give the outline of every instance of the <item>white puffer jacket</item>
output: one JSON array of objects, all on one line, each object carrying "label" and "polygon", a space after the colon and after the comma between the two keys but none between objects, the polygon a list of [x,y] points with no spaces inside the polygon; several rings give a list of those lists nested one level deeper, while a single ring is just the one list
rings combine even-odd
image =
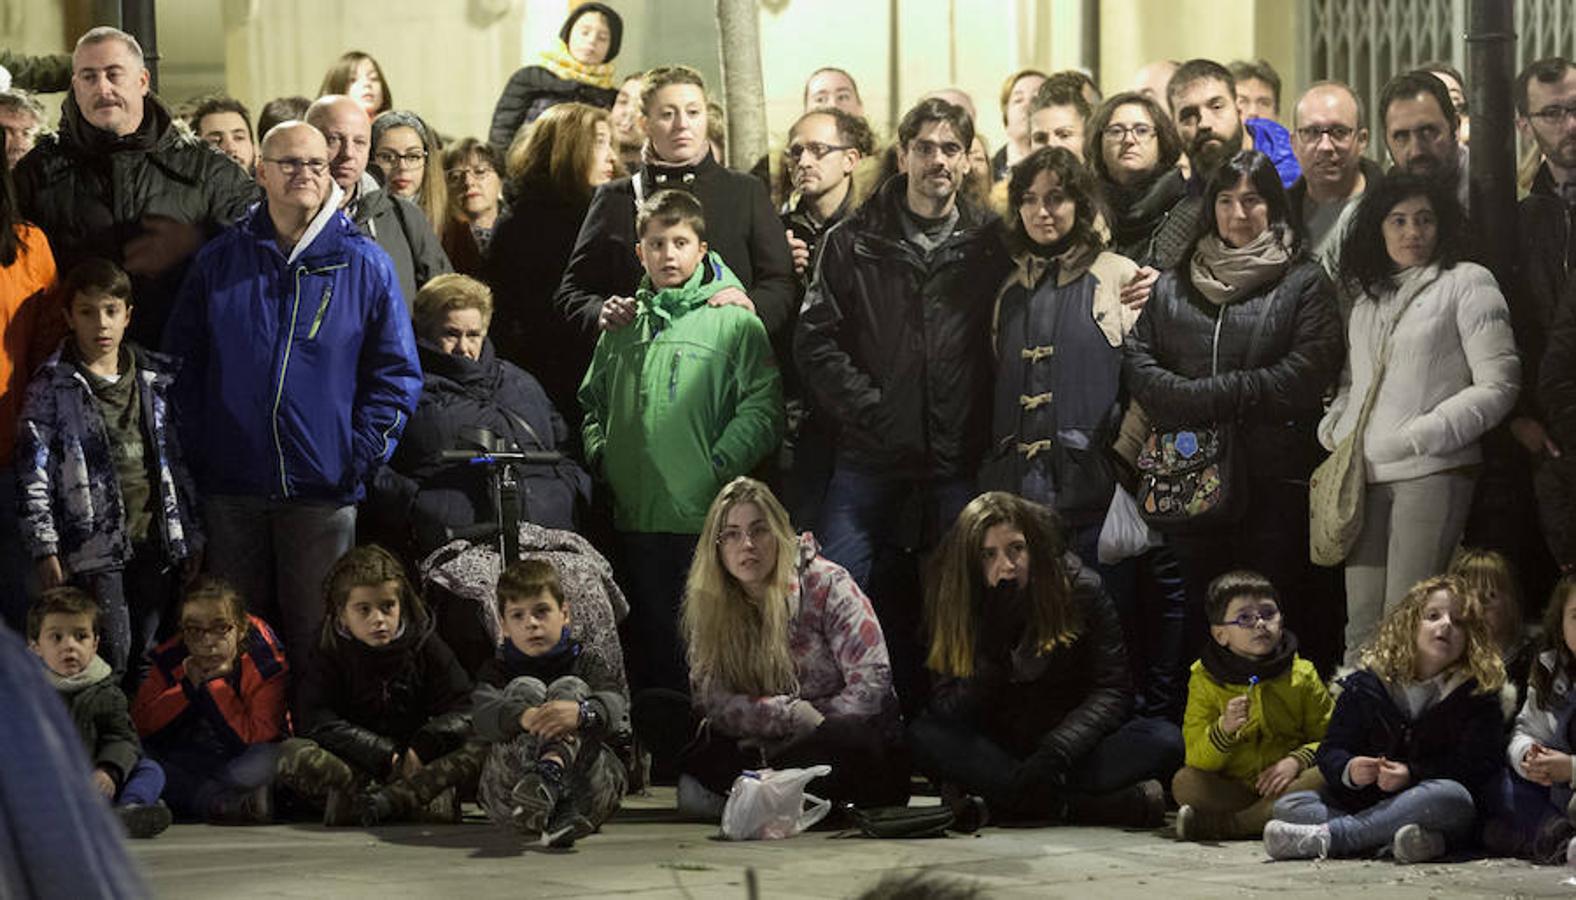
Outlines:
[{"label": "white puffer jacket", "polygon": [[1349,351],[1335,400],[1319,425],[1320,442],[1330,450],[1354,430],[1361,405],[1371,384],[1385,334],[1397,317],[1389,359],[1363,442],[1369,483],[1408,480],[1482,461],[1479,438],[1511,412],[1520,387],[1520,367],[1505,301],[1491,273],[1477,264],[1462,262],[1445,271],[1433,265],[1403,272],[1397,277],[1398,287],[1375,298],[1361,295],[1352,307],[1347,329]]}]

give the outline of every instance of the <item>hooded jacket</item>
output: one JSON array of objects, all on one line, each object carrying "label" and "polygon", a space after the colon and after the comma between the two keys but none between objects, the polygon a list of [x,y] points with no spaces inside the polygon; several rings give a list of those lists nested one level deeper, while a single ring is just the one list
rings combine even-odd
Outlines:
[{"label": "hooded jacket", "polygon": [[316,500],[344,505],[361,500],[366,480],[390,457],[421,392],[421,378],[411,324],[390,260],[338,210],[338,185],[288,256],[280,249],[266,203],[259,203],[240,223],[200,251],[169,324],[165,350],[185,360],[175,387],[184,440],[198,484],[206,494]]},{"label": "hooded jacket", "polygon": [[452,272],[453,268],[432,225],[421,208],[411,201],[388,192],[369,173],[363,173],[357,197],[348,210],[357,228],[381,247],[393,263],[399,286],[408,314],[417,293],[425,283],[438,275]]},{"label": "hooded jacket", "polygon": [[95,655],[85,670],[76,676],[62,677],[46,669],[45,676],[56,689],[69,710],[73,723],[94,766],[107,771],[119,789],[142,754],[126,698],[106,661]]},{"label": "hooded jacket", "polygon": [[[43,136],[17,166],[15,176],[19,208],[25,218],[43,229],[49,238],[60,273],[69,272],[81,259],[97,256],[123,265],[125,243],[142,233],[144,217],[156,216],[197,227],[207,240],[236,220],[257,197],[256,185],[233,160],[175,126],[167,110],[153,94],[146,95],[143,120],[136,132],[121,138],[91,126],[79,111],[74,94],[66,94],[58,133]],[[137,311],[127,337],[149,347],[159,346],[162,329],[189,265],[189,260],[156,277],[132,276]]]},{"label": "hooded jacket", "polygon": [[711,251],[683,286],[654,291],[648,276],[636,294],[639,309],[632,324],[602,335],[580,390],[586,460],[612,487],[615,526],[622,531],[698,534],[717,491],[732,478],[748,473],[778,447],[785,427],[780,376],[761,319],[739,306],[708,307],[709,297],[739,283],[715,251]]},{"label": "hooded jacket", "polygon": [[[32,559],[60,555],[67,571],[80,575],[125,566],[133,552],[110,436],[102,413],[85,375],[58,350],[40,368],[29,387],[18,434],[17,473],[23,516],[22,539]],[[136,378],[137,401],[141,407],[143,457],[153,477],[154,527],[165,551],[165,561],[185,560],[201,549],[203,540],[193,487],[172,415],[169,397],[178,365],[173,359],[128,344],[134,365],[125,377]]]},{"label": "hooded jacket", "polygon": [[902,478],[973,477],[989,441],[991,376],[990,320],[993,297],[1012,264],[998,233],[999,221],[987,211],[959,202],[957,226],[926,256],[904,238],[906,175],[891,177],[865,205],[826,234],[795,332],[794,351],[800,377],[815,406],[829,414],[839,429],[838,456],[861,469]]},{"label": "hooded jacket", "polygon": [[413,749],[425,764],[458,749],[470,734],[470,679],[426,616],[415,616],[402,604],[401,630],[389,644],[381,647],[366,645],[336,625],[329,647],[320,647],[312,656],[298,688],[298,733],[360,769],[382,779],[390,773],[392,756]]},{"label": "hooded jacket", "polygon": [[[424,553],[441,545],[442,528],[455,528],[493,519],[487,472],[480,467],[443,461],[442,451],[459,448],[463,430],[482,427],[523,450],[568,452],[568,428],[536,380],[518,367],[497,358],[490,340],[484,340],[479,361],[443,352],[427,341],[417,341],[425,388],[390,464],[377,477],[372,493],[396,504],[388,510],[415,530]],[[574,530],[577,503],[589,500],[590,478],[570,459],[553,466],[529,465],[519,468],[523,504],[520,512],[526,519],[549,528]]]}]

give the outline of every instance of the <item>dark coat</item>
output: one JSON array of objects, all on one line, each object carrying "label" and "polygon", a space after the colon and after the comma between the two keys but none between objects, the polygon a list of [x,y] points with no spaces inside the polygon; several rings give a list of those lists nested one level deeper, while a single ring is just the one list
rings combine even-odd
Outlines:
[{"label": "dark coat", "polygon": [[[90,125],[78,109],[74,95],[68,94],[63,105],[59,132],[42,137],[17,166],[15,176],[19,208],[23,217],[45,230],[60,273],[65,274],[86,257],[102,257],[123,265],[125,244],[142,233],[144,217],[163,217],[198,228],[207,240],[235,221],[257,197],[256,185],[233,160],[175,127],[167,110],[153,95],[147,95],[143,121],[137,132],[119,139]],[[137,310],[126,337],[148,347],[159,347],[164,323],[189,264],[190,259],[155,277],[134,276],[132,281]]]},{"label": "dark coat", "polygon": [[387,646],[373,648],[344,633],[335,633],[332,648],[317,648],[298,689],[298,733],[359,768],[381,779],[390,773],[392,756],[409,748],[427,764],[459,748],[470,734],[470,679],[447,646],[425,621],[412,618],[404,633]]},{"label": "dark coat", "polygon": [[[757,178],[722,167],[709,156],[690,168],[644,166],[639,175],[643,197],[669,188],[690,190],[702,204],[707,227],[706,241],[743,284],[769,334],[778,335],[789,320],[795,292],[792,264],[784,230],[771,204],[765,185]],[[554,300],[560,315],[593,344],[597,335],[601,305],[608,296],[633,297],[644,271],[635,254],[635,189],[632,175],[597,187]]]},{"label": "dark coat", "polygon": [[403,300],[407,310],[412,309],[416,293],[431,278],[454,270],[431,223],[419,206],[404,198],[398,197],[379,187],[374,179],[366,175],[360,185],[361,195],[349,212],[358,229],[377,243],[393,262]]},{"label": "dark coat", "polygon": [[1368,670],[1357,670],[1342,680],[1342,689],[1315,761],[1337,806],[1349,813],[1368,808],[1388,796],[1374,784],[1358,789],[1348,788],[1342,779],[1349,761],[1356,756],[1380,756],[1409,766],[1413,784],[1434,778],[1454,780],[1477,796],[1504,767],[1503,715],[1498,692],[1476,693],[1479,684],[1470,678],[1412,722],[1395,703],[1381,678]]},{"label": "dark coat", "polygon": [[515,678],[534,677],[547,687],[560,678],[574,676],[585,682],[592,693],[585,702],[598,710],[600,725],[595,737],[604,738],[628,732],[629,692],[621,677],[600,654],[586,652],[580,641],[567,636],[558,648],[540,657],[531,657],[517,650],[506,638],[493,658],[486,661],[477,672],[477,683],[473,697],[475,730],[480,739],[494,742],[510,740],[521,733],[519,718],[526,708],[524,702],[507,695],[504,691]]},{"label": "dark coat", "polygon": [[533,373],[576,434],[582,418],[577,393],[595,347],[597,332],[584,330],[568,321],[553,302],[587,211],[584,202],[560,197],[549,185],[522,185],[508,212],[500,218],[485,256],[481,277],[493,290],[495,312],[489,333],[501,357]]},{"label": "dark coat", "polygon": [[894,176],[855,214],[832,229],[823,239],[820,256],[795,332],[795,361],[808,396],[839,427],[838,454],[860,468],[901,477],[972,477],[989,443],[991,383],[990,319],[993,297],[1012,264],[999,233],[999,221],[991,213],[962,204],[954,232],[926,258],[906,240],[903,225],[906,177]]},{"label": "dark coat", "polygon": [[[1314,435],[1326,391],[1338,378],[1344,355],[1344,340],[1331,284],[1319,262],[1306,256],[1293,263],[1279,281],[1225,306],[1216,306],[1197,293],[1187,275],[1189,263],[1162,275],[1124,346],[1124,379],[1130,394],[1157,428],[1238,423],[1244,470],[1249,481],[1305,480],[1323,456]],[[1218,374],[1211,376],[1212,359],[1218,354]],[[1259,332],[1251,357],[1248,352],[1256,328]]]},{"label": "dark coat", "polygon": [[489,141],[502,157],[510,146],[518,130],[523,124],[535,121],[548,108],[559,103],[578,102],[604,109],[611,109],[618,95],[617,89],[600,87],[558,77],[544,67],[533,65],[518,69],[508,81],[495,106],[489,131]]},{"label": "dark coat", "polygon": [[1143,265],[1153,265],[1155,261],[1152,244],[1155,235],[1167,221],[1172,210],[1186,193],[1186,183],[1179,171],[1172,169],[1154,175],[1148,180],[1129,187],[1122,186],[1113,181],[1103,181],[1102,186],[1111,209],[1109,250]]},{"label": "dark coat", "polygon": [[1508,294],[1512,324],[1521,361],[1522,387],[1513,416],[1529,416],[1540,421],[1547,421],[1539,389],[1540,367],[1549,346],[1558,308],[1576,269],[1576,204],[1570,205],[1561,197],[1546,162],[1539,169],[1528,195],[1519,203],[1517,254],[1513,288]]},{"label": "dark coat", "polygon": [[[1077,608],[1082,619],[1074,642],[1043,654],[1026,646],[1023,623],[994,623],[988,618],[1002,606],[987,598],[982,604],[983,622],[975,656],[975,672],[970,678],[938,678],[931,700],[931,710],[938,715],[976,725],[982,733],[1019,759],[1032,757],[1050,774],[1065,774],[1129,718],[1133,701],[1120,621],[1094,570],[1086,568],[1070,553],[1066,558],[1072,585],[1071,601]],[[992,631],[1002,631],[1007,640],[992,640]]]},{"label": "dark coat", "polygon": [[[442,451],[461,448],[460,433],[467,428],[484,428],[524,450],[567,451],[568,429],[534,377],[496,356],[490,341],[484,342],[481,359],[474,361],[443,352],[425,340],[417,342],[424,382],[421,398],[390,463],[377,479],[373,489],[380,506],[393,501],[399,521],[409,521],[423,554],[443,544],[442,531],[492,519],[488,472],[480,466],[442,461]],[[549,528],[574,530],[576,502],[589,497],[589,477],[571,460],[555,466],[522,466],[520,485],[524,491],[522,513],[525,519]]]},{"label": "dark coat", "polygon": [[123,785],[132,768],[142,756],[141,748],[125,694],[107,669],[102,679],[73,691],[61,690],[61,697],[68,707],[73,723],[94,766],[106,770],[118,785]]}]

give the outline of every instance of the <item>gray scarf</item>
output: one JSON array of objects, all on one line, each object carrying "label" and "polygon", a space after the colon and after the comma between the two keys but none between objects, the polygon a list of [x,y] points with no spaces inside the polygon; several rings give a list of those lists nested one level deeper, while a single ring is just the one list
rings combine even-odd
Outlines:
[{"label": "gray scarf", "polygon": [[1255,239],[1241,248],[1228,247],[1213,231],[1198,240],[1191,262],[1191,277],[1194,285],[1204,297],[1217,306],[1224,306],[1254,293],[1261,287],[1279,279],[1289,266],[1291,260],[1290,245],[1292,238],[1289,232],[1281,237],[1274,228],[1268,228]]}]

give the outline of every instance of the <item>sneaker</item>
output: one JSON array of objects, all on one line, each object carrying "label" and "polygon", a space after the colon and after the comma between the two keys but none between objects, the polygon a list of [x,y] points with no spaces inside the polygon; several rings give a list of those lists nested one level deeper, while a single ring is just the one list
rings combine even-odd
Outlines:
[{"label": "sneaker", "polygon": [[1176,835],[1179,840],[1193,842],[1226,840],[1238,836],[1230,814],[1204,812],[1190,805],[1184,804],[1178,810],[1175,823]]},{"label": "sneaker", "polygon": [[1198,816],[1193,806],[1186,804],[1181,804],[1178,809],[1175,821],[1176,838],[1183,841],[1196,841],[1200,839],[1198,832]]},{"label": "sneaker", "polygon": [[329,791],[324,805],[323,820],[324,827],[342,827],[353,826],[359,823],[359,812],[357,808],[357,795],[354,791],[335,788]]},{"label": "sneaker", "polygon": [[530,833],[540,833],[545,830],[549,819],[558,803],[561,790],[555,779],[546,776],[542,770],[537,769],[526,772],[510,791],[512,822],[519,831]]},{"label": "sneaker", "polygon": [[1405,825],[1397,831],[1393,839],[1392,848],[1393,857],[1398,864],[1411,864],[1429,861],[1442,856],[1445,851],[1445,840],[1441,833],[1414,823]]},{"label": "sneaker", "polygon": [[1266,853],[1273,859],[1280,860],[1307,859],[1327,859],[1329,854],[1330,835],[1328,825],[1302,825],[1279,820],[1273,820],[1266,825],[1263,834],[1263,840]]},{"label": "sneaker", "polygon": [[138,804],[129,804],[114,808],[129,838],[146,839],[154,837],[167,829],[172,821],[172,813],[161,799],[152,805]]},{"label": "sneaker", "polygon": [[708,789],[690,774],[680,774],[677,784],[677,811],[685,816],[713,821],[720,821],[727,798]]},{"label": "sneaker", "polygon": [[572,799],[566,796],[560,800],[545,825],[541,830],[540,843],[543,847],[562,849],[571,848],[578,839],[592,833],[594,827],[588,819],[583,816]]},{"label": "sneaker", "polygon": [[1076,824],[1116,827],[1156,828],[1164,824],[1165,805],[1163,788],[1157,780],[1149,779],[1107,794],[1074,798],[1069,805],[1068,815]]},{"label": "sneaker", "polygon": [[967,834],[975,833],[990,823],[989,811],[983,798],[976,795],[968,794],[955,784],[948,783],[940,785],[937,789],[940,798],[952,813],[954,818],[949,830]]},{"label": "sneaker", "polygon": [[1566,865],[1572,867],[1576,867],[1576,838],[1573,838],[1567,846],[1566,851]]},{"label": "sneaker", "polygon": [[1531,850],[1531,858],[1535,863],[1545,865],[1559,865],[1567,863],[1569,846],[1576,837],[1576,826],[1564,817],[1552,817],[1543,823],[1534,837]]}]

